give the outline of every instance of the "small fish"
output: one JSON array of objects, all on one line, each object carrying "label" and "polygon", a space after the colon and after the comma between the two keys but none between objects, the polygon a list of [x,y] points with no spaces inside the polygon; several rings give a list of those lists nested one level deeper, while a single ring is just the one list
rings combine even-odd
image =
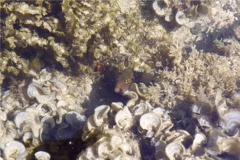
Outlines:
[{"label": "small fish", "polygon": [[125,69],[122,73],[117,79],[115,89],[114,88],[115,93],[123,93],[128,90],[129,87],[132,82],[134,77],[133,72],[131,69]]},{"label": "small fish", "polygon": [[114,88],[115,93],[123,93],[128,90],[130,86],[133,82],[136,83],[143,83],[147,85],[149,85],[155,81],[155,79],[154,75],[150,73],[140,72],[133,71],[132,69],[128,68],[123,71],[117,79],[116,81],[115,90]]}]

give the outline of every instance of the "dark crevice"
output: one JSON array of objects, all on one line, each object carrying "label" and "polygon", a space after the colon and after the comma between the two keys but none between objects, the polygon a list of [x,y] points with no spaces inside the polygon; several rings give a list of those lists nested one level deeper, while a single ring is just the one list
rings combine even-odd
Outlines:
[{"label": "dark crevice", "polygon": [[88,110],[86,110],[86,115],[88,116],[93,114],[95,108],[101,105],[111,105],[112,102],[123,102],[125,105],[128,100],[128,98],[114,92],[116,75],[116,70],[112,68],[107,68],[104,74],[103,73],[103,78],[99,79],[97,82],[92,85],[92,90],[89,97],[89,100],[85,101],[83,105],[84,108]]}]

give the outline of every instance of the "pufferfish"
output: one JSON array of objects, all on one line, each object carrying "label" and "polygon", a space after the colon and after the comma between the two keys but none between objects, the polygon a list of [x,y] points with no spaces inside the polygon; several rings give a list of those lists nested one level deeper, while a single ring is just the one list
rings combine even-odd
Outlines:
[{"label": "pufferfish", "polygon": [[116,93],[123,93],[128,90],[130,86],[133,82],[138,83],[150,84],[148,83],[154,81],[154,77],[153,75],[149,73],[139,72],[135,72],[131,69],[129,68],[127,69],[126,69],[120,74],[116,80],[116,83],[114,91]]}]

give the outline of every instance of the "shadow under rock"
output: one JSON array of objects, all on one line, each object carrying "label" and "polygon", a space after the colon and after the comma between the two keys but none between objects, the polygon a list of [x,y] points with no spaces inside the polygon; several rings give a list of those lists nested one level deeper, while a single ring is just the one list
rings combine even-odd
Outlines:
[{"label": "shadow under rock", "polygon": [[[202,39],[203,40],[198,41],[195,43],[196,47],[197,50],[201,50],[205,52],[212,52],[222,56],[226,56],[225,55],[224,51],[222,51],[218,49],[217,50],[215,46],[214,48],[214,41],[216,40],[220,40],[220,41],[224,39],[229,38],[235,37],[233,29],[234,27],[239,25],[240,23],[237,21],[231,25],[230,26],[219,29],[217,29],[210,33],[208,33],[205,31],[209,28],[205,28],[205,30],[202,30],[201,28],[201,24],[197,25],[191,29],[192,34],[197,34],[201,35]],[[197,26],[198,28],[198,29],[196,28]]]},{"label": "shadow under rock", "polygon": [[85,101],[82,106],[86,109],[85,115],[88,117],[94,113],[94,109],[99,106],[102,105],[111,105],[112,102],[121,102],[126,105],[128,98],[114,92],[116,75],[117,75],[116,70],[117,69],[108,68],[104,73],[104,77],[92,85],[92,90],[89,97],[89,100]]},{"label": "shadow under rock", "polygon": [[[66,114],[62,119],[60,123],[57,121],[59,121],[59,117],[51,117],[44,120],[42,128],[43,128],[41,134],[41,139],[42,143],[31,152],[33,153],[26,158],[30,160],[36,159],[35,158],[34,154],[39,151],[44,151],[50,154],[51,158],[51,160],[57,160],[61,159],[62,160],[77,159],[78,155],[84,150],[85,150],[87,146],[87,142],[82,141],[81,137],[82,133],[82,129],[84,124],[84,121],[80,123],[74,123],[79,126],[72,126],[67,123],[65,119]],[[76,116],[75,117],[73,113],[72,119],[76,119],[75,122],[79,121]],[[28,147],[31,148],[31,146]]]},{"label": "shadow under rock", "polygon": [[182,102],[175,106],[175,107],[170,114],[170,116],[174,125],[174,129],[180,129],[185,130],[191,134],[192,135],[194,135],[196,133],[197,123],[198,125],[197,120],[195,120],[192,116],[191,107],[192,103],[188,102]]}]

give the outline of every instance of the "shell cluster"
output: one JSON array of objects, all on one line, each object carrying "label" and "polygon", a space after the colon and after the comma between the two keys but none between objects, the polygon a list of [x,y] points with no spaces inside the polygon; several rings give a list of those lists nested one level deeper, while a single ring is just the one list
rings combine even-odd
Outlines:
[{"label": "shell cluster", "polygon": [[[239,159],[239,152],[238,152],[240,144],[239,137],[239,110],[235,109],[230,109],[219,91],[217,94],[213,104],[203,103],[204,102],[193,104],[191,108],[192,120],[196,119],[199,125],[195,130],[193,134],[183,129],[174,129],[175,124],[170,116],[172,111],[159,107],[154,107],[147,101],[143,101],[142,95],[140,95],[134,91],[128,91],[123,93],[130,98],[126,106],[119,102],[113,102],[111,106],[103,105],[96,108],[94,114],[89,117],[83,129],[82,139],[85,141],[93,137],[97,137],[97,141],[83,153],[79,155],[79,159],[85,158],[89,159],[93,158],[110,158],[115,155],[116,151],[108,150],[105,148],[112,148],[111,139],[120,133],[123,135],[133,135],[127,137],[130,145],[128,148],[131,148],[133,141],[139,141],[136,145],[141,151],[141,142],[147,139],[151,141],[149,148],[154,147],[155,151],[153,155],[155,159],[205,159],[210,157],[217,158],[222,154],[226,154]],[[214,111],[220,117],[214,122],[211,117]],[[129,151],[131,158],[134,159],[136,155]],[[99,148],[102,139],[106,139],[102,144],[104,147]],[[139,90],[138,85],[135,83],[135,90]],[[148,156],[141,153],[141,157]],[[115,136],[110,134],[115,132]],[[120,138],[123,142],[124,145],[125,141]],[[117,151],[119,147],[115,147]],[[240,102],[235,100],[235,103]],[[125,156],[126,153],[121,153]],[[105,154],[101,154],[103,151]]]},{"label": "shell cluster", "polygon": [[196,22],[197,21],[193,20],[203,15],[207,15],[209,11],[210,8],[207,6],[211,3],[210,2],[204,1],[200,1],[197,3],[186,2],[185,1],[183,2],[168,0],[154,0],[152,4],[152,7],[158,17],[163,17],[165,21],[169,22],[176,21],[179,25],[183,26],[182,25],[190,28],[194,27],[194,26]]},{"label": "shell cluster", "polygon": [[[4,92],[2,107],[5,111],[1,110],[0,128],[1,134],[4,138],[0,140],[0,147],[3,152],[3,156],[7,159],[23,159],[28,155],[24,144],[30,143],[34,146],[36,146],[40,143],[47,140],[56,140],[54,141],[69,139],[73,138],[82,128],[87,118],[83,113],[84,111],[82,104],[88,97],[92,89],[92,80],[88,77],[83,77],[80,79],[73,79],[57,71],[53,74],[44,69],[27,85],[26,83],[24,96],[25,100],[25,104],[23,107],[20,102],[13,99],[18,99],[8,91]],[[35,154],[36,159],[43,159],[40,157],[45,157],[45,159],[50,159],[50,154],[38,151]],[[11,121],[7,118],[13,119]]]},{"label": "shell cluster", "polygon": [[[210,157],[217,158],[222,154],[226,154],[235,158],[239,158],[240,141],[239,136],[240,123],[239,96],[237,92],[229,98],[224,98],[221,91],[218,91],[213,101],[199,97],[199,101],[191,106],[190,111],[192,115],[191,121],[197,120],[195,131],[191,132],[183,128],[177,128],[171,113],[173,111],[167,107],[163,107],[151,99],[152,95],[149,92],[155,87],[156,89],[160,86],[148,86],[134,83],[130,86],[129,90],[122,94],[130,99],[125,105],[121,102],[112,102],[111,105],[101,105],[95,108],[94,113],[87,118],[84,114],[84,110],[81,106],[82,102],[78,97],[84,98],[83,93],[89,94],[91,90],[91,79],[80,79],[78,85],[72,80],[72,85],[69,84],[69,78],[59,73],[51,74],[46,70],[42,70],[38,77],[34,78],[26,87],[26,94],[31,104],[24,106],[19,106],[19,102],[15,102],[16,110],[9,110],[7,115],[11,115],[13,121],[7,121],[6,112],[1,112],[1,134],[7,138],[1,140],[2,157],[9,159],[25,159],[29,154],[25,144],[31,143],[35,146],[42,142],[50,140],[59,141],[72,138],[78,135],[80,130],[82,141],[91,142],[79,155],[77,159],[139,159],[144,158],[167,159],[173,160],[178,159],[205,159]],[[44,151],[37,151],[34,155],[36,159],[50,159],[51,155]],[[12,98],[7,91],[3,96],[4,102],[8,102]],[[143,152],[143,147],[153,148],[152,154],[147,154]],[[76,90],[73,86],[86,91],[74,96]],[[188,123],[183,117],[179,123]],[[211,117],[214,113],[218,116],[215,120]],[[3,107],[7,107],[8,103],[3,103]],[[76,98],[70,99],[70,94],[72,97],[76,96]],[[177,114],[181,115],[181,111]]]},{"label": "shell cluster", "polygon": [[[217,91],[215,98],[214,103],[210,104],[205,103],[197,104],[192,105],[192,112],[194,116],[198,122],[200,127],[203,127],[205,132],[208,138],[206,150],[210,155],[217,157],[218,155],[225,154],[230,155],[236,159],[240,159],[240,155],[238,151],[240,146],[240,139],[239,135],[240,127],[240,114],[239,105],[238,100],[239,102],[239,96],[238,98],[239,93],[234,94],[231,99],[224,98],[221,91]],[[217,115],[217,118],[213,119],[213,115]]]},{"label": "shell cluster", "polygon": [[[117,102],[113,102],[110,106],[104,105],[96,107],[94,114],[89,117],[83,129],[83,134],[82,139],[85,141],[97,135],[97,141],[83,153],[79,155],[80,159],[103,158],[111,158],[115,156],[116,152],[108,149],[111,148],[118,150],[119,147],[112,147],[115,143],[124,144],[126,148],[130,149],[128,152],[128,157],[122,159],[139,159],[139,153],[134,153],[134,157],[131,148],[135,145],[135,151],[140,152],[136,148],[141,148],[140,143],[136,143],[136,141],[142,141],[148,139],[154,144],[155,151],[154,156],[156,159],[167,158],[172,160],[180,158],[189,158],[193,157],[192,153],[197,156],[202,155],[199,157],[204,158],[205,155],[201,154],[203,145],[205,145],[207,141],[206,136],[202,132],[197,133],[193,136],[185,130],[172,130],[174,125],[172,122],[168,111],[160,107],[154,107],[148,102],[133,102],[133,98],[139,100],[138,94],[133,91],[128,91],[124,93],[126,96],[135,94],[137,97],[131,97],[127,105]],[[110,140],[117,138],[120,132],[122,136],[129,135],[136,135],[134,136],[126,136],[125,139],[119,137],[115,142]],[[192,145],[187,147],[185,144],[190,141],[192,141]],[[120,153],[125,156],[127,153]],[[124,142],[130,142],[126,145]],[[100,148],[100,142],[102,142],[101,146]],[[106,154],[102,154],[103,151]]]}]

